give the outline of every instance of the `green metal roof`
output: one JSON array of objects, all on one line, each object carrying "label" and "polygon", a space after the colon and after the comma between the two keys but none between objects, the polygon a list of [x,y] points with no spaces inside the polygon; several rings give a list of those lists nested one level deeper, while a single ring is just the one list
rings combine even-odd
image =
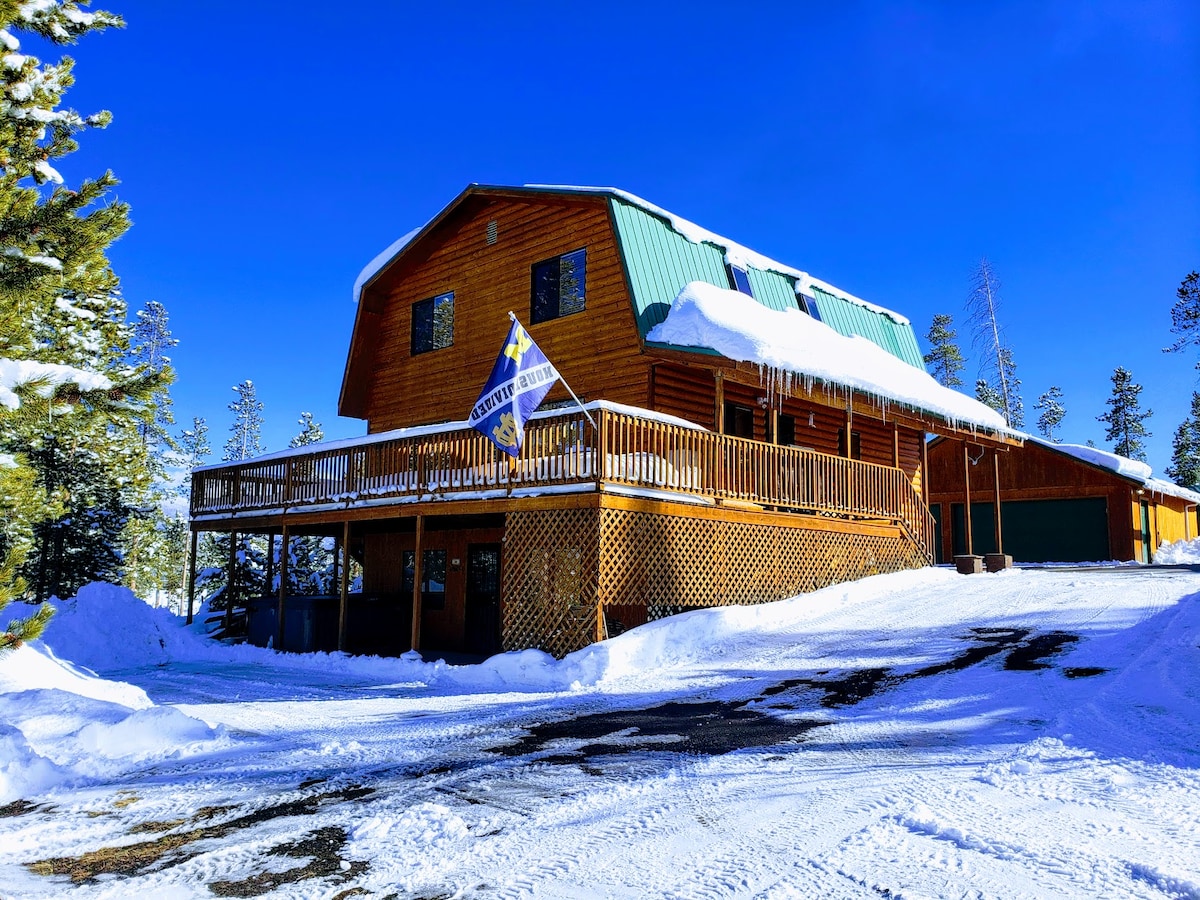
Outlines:
[{"label": "green metal roof", "polygon": [[667,222],[634,205],[610,197],[610,206],[619,244],[631,290],[634,309],[640,335],[644,340],[648,331],[665,319],[671,304],[681,289],[689,282],[702,281],[721,287],[729,287],[722,249],[708,243],[693,243],[672,229]]},{"label": "green metal roof", "polygon": [[[628,276],[639,333],[643,340],[651,329],[665,319],[673,300],[687,283],[698,280],[729,290],[730,284],[725,265],[725,248],[707,240],[695,242],[676,231],[665,218],[616,194],[609,193],[609,203],[625,270]],[[843,336],[861,335],[906,362],[924,370],[924,364],[911,324],[888,316],[885,311],[868,307],[812,285],[811,291],[823,321]],[[799,309],[795,275],[771,269],[745,265],[755,300],[773,310]]]},{"label": "green metal roof", "polygon": [[880,311],[874,310],[834,294],[812,284],[810,288],[822,320],[844,336],[858,335],[870,340],[900,359],[920,369],[925,370],[924,361],[911,325],[906,321],[898,321]]}]

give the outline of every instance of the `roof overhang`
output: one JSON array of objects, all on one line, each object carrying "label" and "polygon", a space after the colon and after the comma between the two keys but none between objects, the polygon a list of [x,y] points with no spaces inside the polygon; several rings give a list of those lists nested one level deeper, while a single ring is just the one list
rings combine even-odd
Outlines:
[{"label": "roof overhang", "polygon": [[[885,401],[847,385],[817,378],[811,379],[811,387],[806,385],[806,379],[798,378],[792,382],[790,390],[774,393],[780,400],[790,398],[834,409],[848,410],[854,415],[861,415],[899,424],[946,438],[1002,448],[1019,447],[1024,444],[1024,435],[1018,432],[952,422],[939,413],[897,401]],[[732,360],[709,348],[686,348],[647,340],[645,347],[645,355],[684,366],[700,368],[720,374],[727,380],[761,389],[763,382],[763,368],[755,363]]]}]

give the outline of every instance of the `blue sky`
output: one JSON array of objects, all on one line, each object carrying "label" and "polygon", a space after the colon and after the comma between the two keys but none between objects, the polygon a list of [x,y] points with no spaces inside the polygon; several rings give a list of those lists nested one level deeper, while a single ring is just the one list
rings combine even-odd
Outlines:
[{"label": "blue sky", "polygon": [[265,405],[267,449],[286,446],[302,410],[312,411],[331,438],[362,434],[366,423],[337,418],[336,405],[354,313],[350,289],[359,270],[395,238],[430,218],[469,182],[617,185],[736,241],[908,316],[922,338],[934,313],[953,313],[966,351],[964,304],[973,267],[986,255],[1002,279],[1003,323],[1015,356],[1031,431],[1038,395],[1054,384],[1066,393],[1065,440],[1105,445],[1100,422],[1114,367],[1124,365],[1144,387],[1143,406],[1153,408],[1149,460],[1159,473],[1169,461],[1171,435],[1186,414],[1200,353],[1164,355],[1176,287],[1200,261],[1200,7],[1188,2],[1011,3],[665,4],[373,4],[331,18],[307,15],[294,3],[115,1],[95,4],[125,16],[127,29],[89,37],[72,49],[78,79],[66,102],[82,112],[111,109],[113,125],[81,138],[81,150],[59,165],[69,182],[113,168],[136,224],[110,253],[131,308],[153,299],[167,306],[176,338],[176,419],[207,418],[217,458],[228,432],[233,384],[252,378]]}]

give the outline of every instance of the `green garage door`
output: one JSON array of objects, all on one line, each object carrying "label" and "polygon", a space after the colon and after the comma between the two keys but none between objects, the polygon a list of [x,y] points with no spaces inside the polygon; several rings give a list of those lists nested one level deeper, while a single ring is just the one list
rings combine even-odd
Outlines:
[{"label": "green garage door", "polygon": [[[1025,501],[1003,501],[1001,505],[1004,549],[1017,562],[1073,562],[1107,560],[1111,558],[1105,497],[1074,499]],[[971,510],[974,553],[982,555],[996,550],[992,504],[972,503]],[[952,510],[952,537],[955,554],[965,553],[963,504],[954,504]]]}]

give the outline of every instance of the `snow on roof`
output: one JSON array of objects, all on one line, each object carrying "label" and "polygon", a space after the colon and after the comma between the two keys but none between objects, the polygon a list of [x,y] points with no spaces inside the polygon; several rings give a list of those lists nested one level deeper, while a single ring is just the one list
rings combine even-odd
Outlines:
[{"label": "snow on roof", "polygon": [[1079,460],[1107,470],[1143,485],[1150,491],[1200,503],[1200,493],[1188,489],[1165,480],[1153,477],[1152,467],[1144,462],[1133,460],[1099,448],[1075,444],[1055,443],[1032,436],[1026,436],[1026,440],[1073,457]]},{"label": "snow on roof", "polygon": [[355,281],[353,288],[353,299],[355,303],[360,301],[362,288],[408,245],[407,244],[426,226],[421,226],[411,230],[395,241],[373,259],[359,274]]},{"label": "snow on roof", "polygon": [[713,232],[624,190],[611,187],[536,184],[526,184],[532,189],[609,194],[667,221],[674,231],[693,243],[709,243],[722,249],[729,264],[776,272],[795,279],[797,292],[810,293],[813,286],[877,313],[885,315],[900,324],[910,324],[907,318],[894,311],[862,299],[793,267],[770,258]]},{"label": "snow on roof", "polygon": [[772,381],[787,391],[793,373],[803,378],[809,388],[814,380],[847,387],[882,400],[943,416],[952,427],[963,426],[1019,436],[1006,426],[1003,416],[974,399],[943,386],[925,372],[900,360],[864,337],[844,337],[827,325],[797,310],[773,311],[740,292],[691,281],[676,297],[666,319],[647,334],[648,340],[680,346],[710,348],[733,360],[750,362],[777,372]]}]

